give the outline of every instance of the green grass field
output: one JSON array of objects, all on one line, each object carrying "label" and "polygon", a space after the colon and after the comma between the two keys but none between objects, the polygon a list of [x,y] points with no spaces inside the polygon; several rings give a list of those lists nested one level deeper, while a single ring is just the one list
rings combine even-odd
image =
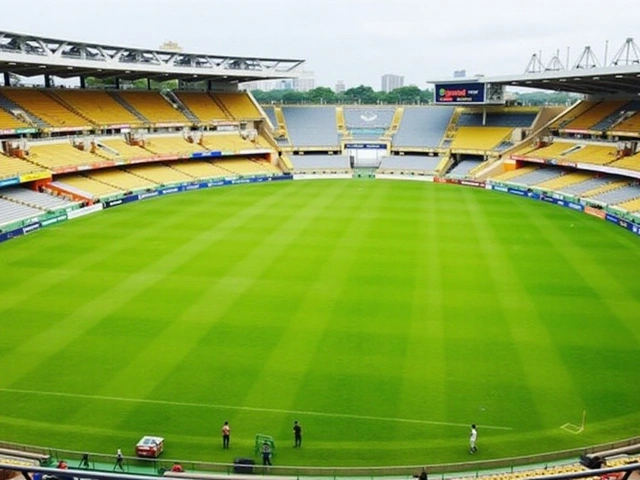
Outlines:
[{"label": "green grass field", "polygon": [[[120,446],[129,455],[141,435],[154,434],[166,437],[165,457],[229,463],[235,457],[252,455],[255,433],[273,434],[278,448],[276,465],[412,465],[467,461],[469,423],[479,424],[478,460],[579,447],[637,435],[640,361],[640,245],[636,236],[604,222],[566,209],[483,190],[409,182],[352,180],[279,183],[222,188],[145,201],[70,222],[0,245],[0,440],[75,450],[112,453]],[[231,451],[221,450],[220,429],[226,419],[232,427]],[[560,428],[565,422],[580,424],[583,410],[587,411],[585,432],[575,435]],[[293,450],[292,421],[303,425],[303,449]]]}]

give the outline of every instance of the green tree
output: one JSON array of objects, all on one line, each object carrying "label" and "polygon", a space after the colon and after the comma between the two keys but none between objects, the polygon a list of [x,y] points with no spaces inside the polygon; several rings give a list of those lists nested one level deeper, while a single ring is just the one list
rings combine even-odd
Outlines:
[{"label": "green tree", "polygon": [[306,97],[309,102],[316,104],[332,104],[336,102],[336,94],[330,88],[326,87],[318,87],[306,92]]}]

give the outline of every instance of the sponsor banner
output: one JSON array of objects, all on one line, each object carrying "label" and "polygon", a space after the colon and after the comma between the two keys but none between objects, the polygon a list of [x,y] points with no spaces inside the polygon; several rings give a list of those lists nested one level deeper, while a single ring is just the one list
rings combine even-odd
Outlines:
[{"label": "sponsor banner", "polygon": [[42,171],[44,172],[27,173],[29,174],[20,175],[19,179],[20,183],[25,183],[38,180],[49,178],[51,178],[51,173],[50,173],[46,171]]},{"label": "sponsor banner", "polygon": [[635,224],[629,224],[629,230],[633,233],[640,236],[640,226],[639,226]]},{"label": "sponsor banner", "polygon": [[501,185],[493,185],[492,189],[499,192],[508,193],[509,190],[508,187]]},{"label": "sponsor banner", "polygon": [[271,151],[267,149],[253,149],[249,150],[239,150],[236,154],[243,155],[266,154],[271,153]]},{"label": "sponsor banner", "polygon": [[22,227],[22,231],[23,235],[26,235],[35,231],[39,230],[41,227],[41,225],[39,221],[37,221],[29,225]]},{"label": "sponsor banner", "polygon": [[19,128],[14,130],[16,134],[21,134],[36,133],[38,129],[34,128]]},{"label": "sponsor banner", "polygon": [[460,180],[459,183],[460,185],[473,187],[478,188],[484,188],[485,186],[485,182],[469,180]]},{"label": "sponsor banner", "polygon": [[541,199],[541,195],[539,193],[533,192],[528,192],[528,194],[527,196],[531,199],[535,200],[539,200]]},{"label": "sponsor banner", "polygon": [[426,182],[434,182],[434,177],[430,175],[406,175],[384,174],[376,174],[375,177],[376,179],[397,180],[413,181]]},{"label": "sponsor banner", "polygon": [[521,196],[527,196],[527,192],[516,188],[507,188],[507,193],[514,195]]},{"label": "sponsor banner", "polygon": [[445,84],[435,84],[435,103],[457,104],[474,103],[483,103],[485,100],[485,87],[484,83],[472,82],[467,83]]},{"label": "sponsor banner", "polygon": [[344,146],[345,149],[375,149],[386,150],[387,148],[387,144],[381,143],[346,143]]},{"label": "sponsor banner", "polygon": [[143,200],[143,199],[155,197],[159,195],[159,192],[157,191],[150,191],[152,192],[147,192],[142,194],[138,194],[137,196],[139,200]]},{"label": "sponsor banner", "polygon": [[208,152],[196,152],[192,153],[190,158],[194,159],[207,158],[215,158],[223,156],[221,151],[210,151]]},{"label": "sponsor banner", "polygon": [[3,187],[18,184],[20,183],[20,178],[18,177],[10,177],[12,178],[0,179],[0,187]]},{"label": "sponsor banner", "polygon": [[604,220],[606,215],[606,214],[603,210],[599,209],[589,206],[584,206],[584,211],[586,214],[594,216]]},{"label": "sponsor banner", "polygon": [[70,220],[92,214],[102,210],[103,206],[100,202],[91,206],[75,210],[69,211],[67,214],[68,219]]},{"label": "sponsor banner", "polygon": [[567,201],[565,205],[566,207],[571,209],[573,210],[580,211],[580,212],[584,211],[584,206],[580,204],[573,202]]},{"label": "sponsor banner", "polygon": [[49,218],[40,222],[42,227],[50,226],[51,225],[62,222],[68,219],[66,214],[63,215],[58,216],[50,218]]},{"label": "sponsor banner", "polygon": [[107,201],[103,203],[104,208],[109,208],[122,205],[124,204],[139,200],[137,195],[130,195],[132,196],[123,197],[118,199]]},{"label": "sponsor banner", "polygon": [[158,191],[160,195],[165,195],[169,194],[176,193],[183,191],[185,189],[181,186],[174,186],[176,187],[164,188]]}]

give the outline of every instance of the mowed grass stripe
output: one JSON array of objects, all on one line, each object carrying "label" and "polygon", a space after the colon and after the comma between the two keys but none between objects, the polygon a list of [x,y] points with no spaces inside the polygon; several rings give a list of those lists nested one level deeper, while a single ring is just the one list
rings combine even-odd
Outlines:
[{"label": "mowed grass stripe", "polygon": [[[478,235],[480,242],[480,253],[485,256],[489,269],[488,273],[499,299],[499,306],[510,330],[504,332],[513,338],[514,344],[518,346],[518,360],[527,382],[518,385],[519,389],[528,390],[535,403],[526,409],[526,416],[520,423],[535,428],[549,428],[558,427],[567,421],[564,412],[574,409],[580,411],[585,405],[579,393],[573,384],[573,379],[541,320],[534,300],[529,295],[513,267],[494,231],[489,217],[477,204],[469,193],[465,191],[463,197],[471,214],[472,224]],[[560,389],[563,394],[560,398],[549,394]]]}]

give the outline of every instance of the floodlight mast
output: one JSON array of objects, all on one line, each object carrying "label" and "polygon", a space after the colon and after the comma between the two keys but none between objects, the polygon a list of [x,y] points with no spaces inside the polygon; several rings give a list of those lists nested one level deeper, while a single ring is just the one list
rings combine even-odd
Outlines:
[{"label": "floodlight mast", "polygon": [[629,37],[620,48],[614,56],[610,66],[629,65],[635,65],[640,64],[640,49],[635,42],[633,38]]}]

